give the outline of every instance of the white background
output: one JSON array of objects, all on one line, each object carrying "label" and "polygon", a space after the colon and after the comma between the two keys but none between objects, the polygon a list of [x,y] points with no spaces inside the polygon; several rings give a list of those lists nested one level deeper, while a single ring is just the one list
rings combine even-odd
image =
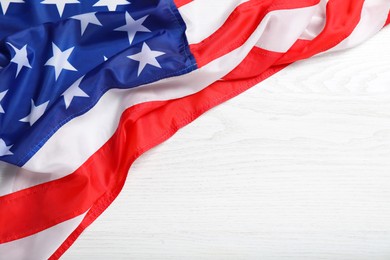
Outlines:
[{"label": "white background", "polygon": [[296,63],[237,97],[217,107],[177,133],[173,138],[145,154],[132,165],[126,185],[116,201],[76,242],[62,259],[262,259],[271,260],[284,259],[295,260],[315,259],[366,260],[390,259],[390,27],[361,46],[345,52],[325,55]]}]

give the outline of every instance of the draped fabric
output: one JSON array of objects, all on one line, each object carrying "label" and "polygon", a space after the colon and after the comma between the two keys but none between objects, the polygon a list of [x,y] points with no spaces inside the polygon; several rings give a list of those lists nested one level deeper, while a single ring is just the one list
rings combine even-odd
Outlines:
[{"label": "draped fabric", "polygon": [[294,1],[270,0],[138,0],[98,0],[46,0],[42,1],[0,0],[0,259],[57,259],[67,250],[85,228],[93,222],[110,204],[120,192],[132,163],[143,153],[172,136],[178,129],[189,123],[211,108],[239,94],[296,61],[329,52],[340,51],[356,46],[374,35],[390,22],[390,0],[298,0]]}]

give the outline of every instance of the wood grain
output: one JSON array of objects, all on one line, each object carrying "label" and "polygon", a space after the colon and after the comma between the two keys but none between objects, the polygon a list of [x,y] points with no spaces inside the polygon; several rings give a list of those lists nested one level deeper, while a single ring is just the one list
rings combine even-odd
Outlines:
[{"label": "wood grain", "polygon": [[379,259],[390,259],[390,29],[387,28],[368,42],[350,51],[320,56],[294,64],[238,97],[214,109],[177,133],[173,138],[142,156],[131,168],[128,180],[120,196],[106,212],[89,228],[62,259],[262,259],[273,260],[338,259],[342,260]]}]

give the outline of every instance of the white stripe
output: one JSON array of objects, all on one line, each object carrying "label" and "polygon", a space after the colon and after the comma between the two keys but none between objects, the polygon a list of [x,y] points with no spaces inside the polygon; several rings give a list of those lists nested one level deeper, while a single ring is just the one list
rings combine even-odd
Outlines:
[{"label": "white stripe", "polygon": [[325,26],[326,22],[326,8],[328,0],[321,0],[321,1],[312,17],[310,22],[307,27],[299,38],[299,39],[304,40],[312,40],[318,36],[323,30]]},{"label": "white stripe", "polygon": [[340,43],[336,46],[327,51],[328,52],[337,51],[354,47],[371,37],[379,31],[385,25],[390,9],[390,0],[365,0],[362,10],[361,18],[358,24],[355,28],[351,35],[345,39]]},{"label": "white stripe", "polygon": [[12,193],[23,189],[29,187],[45,182],[49,181],[56,176],[51,175],[47,173],[36,172],[32,172],[22,168],[14,166],[10,164],[0,161],[0,196]]},{"label": "white stripe", "polygon": [[289,48],[296,42],[299,37],[305,30],[309,25],[312,20],[314,14],[322,7],[319,3],[318,5],[297,9],[290,9],[282,10],[271,12],[264,17],[263,21],[267,26],[258,41],[256,45],[257,46],[263,49],[270,51],[283,53],[288,51]]},{"label": "white stripe", "polygon": [[[86,114],[72,120],[56,132],[48,141],[23,167],[33,172],[40,172],[40,177],[31,179],[24,178],[27,174],[19,174],[15,178],[11,177],[7,182],[1,183],[2,188],[5,192],[18,190],[68,175],[80,166],[112,136],[116,129],[120,116],[125,109],[133,105],[148,101],[167,100],[183,97],[198,92],[225,75],[240,63],[269,27],[269,21],[279,20],[286,15],[286,10],[280,10],[269,13],[246,43],[236,50],[210,63],[198,70],[182,76],[166,79],[141,87],[129,90],[110,90],[100,99],[97,105]],[[314,13],[312,8],[289,9],[288,17],[295,20],[297,15],[308,17],[304,10],[309,14]],[[282,37],[286,32],[278,31],[282,35],[275,35],[276,38]],[[12,185],[14,187],[2,187]],[[303,23],[307,22],[304,18]]]},{"label": "white stripe", "polygon": [[30,236],[10,242],[2,244],[0,244],[0,259],[5,260],[44,259],[48,259],[59,247],[66,239],[78,226],[82,221],[86,213],[84,214],[59,224],[40,232]]},{"label": "white stripe", "polygon": [[[299,9],[293,9],[294,13],[289,10],[282,10],[271,12],[263,19],[270,19],[269,26],[257,46],[270,51],[279,52],[286,52],[298,38],[303,39],[313,39],[322,31],[325,25],[326,16],[325,16],[327,0],[322,0],[319,4],[308,8],[313,10],[313,12],[307,12],[307,10],[301,10],[302,16],[299,15]],[[190,44],[195,44],[202,41],[214,33],[226,20],[234,9],[243,3],[248,2],[248,0],[216,0],[212,1],[206,0],[196,0],[179,8],[179,10],[187,26],[186,35]],[[284,37],[282,39],[276,38],[275,35]],[[225,8],[221,8],[221,1]],[[273,17],[269,14],[275,14]],[[290,15],[295,17],[288,17]]]},{"label": "white stripe", "polygon": [[205,39],[211,35],[221,27],[226,20],[234,9],[241,4],[250,1],[248,0],[195,0],[179,8],[179,11],[186,24],[187,28],[186,35],[189,43],[192,44],[198,43]]}]

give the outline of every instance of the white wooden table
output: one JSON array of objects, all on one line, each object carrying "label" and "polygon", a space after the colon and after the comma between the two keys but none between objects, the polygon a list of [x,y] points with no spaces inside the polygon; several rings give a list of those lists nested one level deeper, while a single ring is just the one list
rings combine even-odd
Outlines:
[{"label": "white wooden table", "polygon": [[121,194],[109,209],[89,228],[66,254],[63,259],[232,259],[298,260],[313,259],[367,260],[390,259],[390,27],[362,46],[346,52],[323,56],[296,63],[238,97],[214,109],[177,133],[173,138],[142,156],[131,168],[128,180]]}]

